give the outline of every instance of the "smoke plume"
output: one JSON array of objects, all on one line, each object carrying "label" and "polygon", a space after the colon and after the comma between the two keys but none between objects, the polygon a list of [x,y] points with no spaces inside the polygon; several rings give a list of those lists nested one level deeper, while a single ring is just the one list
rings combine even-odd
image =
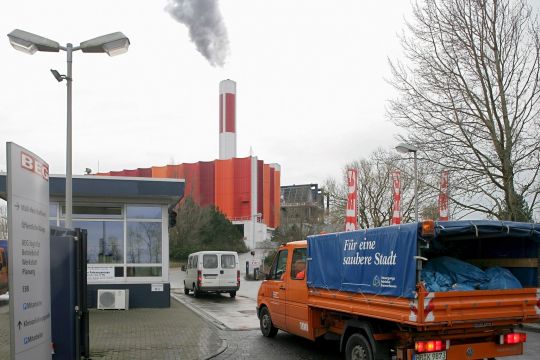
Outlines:
[{"label": "smoke plume", "polygon": [[217,0],[169,0],[165,10],[170,13],[173,18],[188,27],[191,40],[196,44],[197,49],[209,62],[213,66],[223,66],[228,52],[228,45],[229,45],[226,28],[220,12]]}]

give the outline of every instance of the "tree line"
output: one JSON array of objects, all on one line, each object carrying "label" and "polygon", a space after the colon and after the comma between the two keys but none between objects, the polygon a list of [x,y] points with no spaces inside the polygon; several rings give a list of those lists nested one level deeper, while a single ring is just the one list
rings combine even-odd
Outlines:
[{"label": "tree line", "polygon": [[177,210],[177,224],[169,230],[170,244],[170,258],[176,260],[185,260],[190,253],[206,250],[221,250],[236,251],[240,253],[248,251],[243,239],[243,233],[235,226],[214,206],[210,206],[202,207],[195,203],[191,197],[187,197],[180,204]]},{"label": "tree line", "polygon": [[[388,60],[392,75],[389,81],[397,95],[388,102],[387,117],[402,130],[396,140],[415,146],[418,150],[418,196],[420,212],[423,217],[436,218],[439,179],[441,171],[446,170],[450,173],[449,195],[451,218],[458,219],[467,216],[482,218],[530,222],[539,220],[540,198],[540,33],[538,20],[530,5],[524,0],[426,0],[413,6],[412,20],[406,23],[406,28],[400,37],[404,55],[401,60]],[[413,178],[412,161],[397,155],[393,149],[379,149],[366,158],[344,165],[342,177],[326,179],[325,187],[330,199],[329,221],[336,229],[343,230],[346,196],[346,168],[358,168],[359,188],[359,222],[362,227],[388,225],[392,215],[390,175],[391,170],[401,170],[402,190],[402,222],[411,221],[414,215]]]}]

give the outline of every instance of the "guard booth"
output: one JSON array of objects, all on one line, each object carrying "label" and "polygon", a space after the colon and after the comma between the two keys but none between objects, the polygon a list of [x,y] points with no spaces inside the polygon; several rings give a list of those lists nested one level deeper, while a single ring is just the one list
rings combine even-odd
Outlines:
[{"label": "guard booth", "polygon": [[[169,238],[168,233],[169,215],[184,195],[184,180],[128,177],[86,176],[73,176],[73,228],[87,229],[87,300],[89,308],[110,309],[124,309],[141,307],[150,308],[170,307],[169,254]],[[50,195],[49,220],[51,226],[63,227],[65,216],[65,177],[61,176],[51,175],[49,179]],[[6,174],[0,174],[0,198],[6,199]]]}]

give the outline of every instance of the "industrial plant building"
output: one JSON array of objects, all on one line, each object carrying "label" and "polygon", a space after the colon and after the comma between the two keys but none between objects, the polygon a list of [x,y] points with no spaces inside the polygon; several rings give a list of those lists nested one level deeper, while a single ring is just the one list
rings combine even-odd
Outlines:
[{"label": "industrial plant building", "polygon": [[113,176],[185,179],[185,197],[190,197],[201,206],[215,205],[233,224],[243,227],[245,243],[248,247],[253,249],[258,247],[259,243],[270,239],[272,232],[280,223],[280,176],[281,172],[279,164],[268,164],[254,156],[238,158],[236,150],[236,83],[231,80],[220,81],[219,94],[220,115],[219,120],[219,159],[208,161],[161,166],[155,166],[130,170],[113,171],[99,174]]}]

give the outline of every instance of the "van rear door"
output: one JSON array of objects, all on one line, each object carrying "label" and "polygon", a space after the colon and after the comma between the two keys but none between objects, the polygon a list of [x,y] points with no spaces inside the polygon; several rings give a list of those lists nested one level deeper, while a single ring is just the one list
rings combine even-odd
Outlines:
[{"label": "van rear door", "polygon": [[221,266],[220,275],[220,287],[225,288],[236,288],[237,284],[237,279],[238,259],[237,254],[231,253],[220,254],[220,262]]},{"label": "van rear door", "polygon": [[208,254],[202,254],[202,281],[201,288],[215,288],[219,287],[219,258],[218,254],[212,253]]}]

